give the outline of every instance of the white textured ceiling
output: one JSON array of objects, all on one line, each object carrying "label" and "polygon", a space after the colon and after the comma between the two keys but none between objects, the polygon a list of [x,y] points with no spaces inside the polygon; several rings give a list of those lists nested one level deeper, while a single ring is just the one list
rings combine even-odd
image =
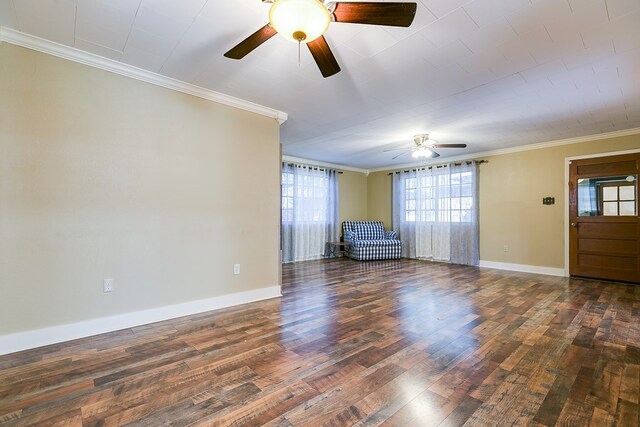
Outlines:
[{"label": "white textured ceiling", "polygon": [[343,71],[324,80],[306,48],[297,63],[297,45],[276,36],[239,61],[224,58],[222,54],[267,22],[269,5],[253,0],[0,0],[0,25],[54,41],[193,84],[287,112],[289,117],[280,130],[286,155],[370,169],[409,163],[410,155],[391,160],[394,154],[382,150],[412,145],[412,135],[427,132],[442,143],[467,143],[467,149],[440,149],[441,159],[477,152],[640,127],[640,0],[418,0],[417,18],[409,29],[338,23],[331,24],[326,37]]}]

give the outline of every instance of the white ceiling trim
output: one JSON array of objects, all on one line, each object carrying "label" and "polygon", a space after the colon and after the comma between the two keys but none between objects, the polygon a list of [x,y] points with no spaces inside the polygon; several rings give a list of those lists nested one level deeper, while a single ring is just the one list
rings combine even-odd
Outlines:
[{"label": "white ceiling trim", "polygon": [[5,42],[37,51],[121,75],[201,98],[275,119],[281,124],[285,122],[288,117],[287,113],[197,86],[164,76],[126,64],[41,38],[5,27],[0,26],[0,42]]},{"label": "white ceiling trim", "polygon": [[378,168],[369,170],[369,172],[380,172],[407,168],[418,167],[426,165],[440,164],[466,160],[476,159],[480,157],[501,155],[547,148],[580,143],[594,141],[611,138],[636,135],[640,135],[640,128],[634,128],[618,131],[616,131],[593,135],[546,142],[525,145],[494,150],[482,151],[458,156],[448,157],[443,159],[417,163],[408,163],[402,165]]},{"label": "white ceiling trim", "polygon": [[298,163],[311,166],[316,166],[328,168],[332,168],[341,170],[346,171],[351,171],[361,173],[368,175],[369,171],[365,169],[358,168],[334,163],[323,162],[296,157],[284,155],[283,154],[282,159],[285,163],[286,162]]}]

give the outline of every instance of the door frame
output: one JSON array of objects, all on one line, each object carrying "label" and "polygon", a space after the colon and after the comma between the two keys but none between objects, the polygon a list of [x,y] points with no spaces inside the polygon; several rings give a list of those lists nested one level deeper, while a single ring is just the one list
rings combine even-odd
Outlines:
[{"label": "door frame", "polygon": [[570,244],[569,229],[568,225],[570,221],[569,214],[569,184],[570,176],[569,171],[570,161],[577,160],[595,158],[614,156],[628,154],[640,153],[640,149],[630,149],[621,151],[607,152],[578,156],[566,157],[564,163],[565,171],[564,178],[565,176],[564,195],[565,202],[564,205],[564,216],[563,220],[564,228],[564,277],[570,277],[570,269],[569,265],[570,259]]}]

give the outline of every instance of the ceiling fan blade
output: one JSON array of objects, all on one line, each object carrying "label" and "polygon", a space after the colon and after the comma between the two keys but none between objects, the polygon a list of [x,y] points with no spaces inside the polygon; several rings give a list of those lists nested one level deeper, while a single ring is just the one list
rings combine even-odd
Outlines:
[{"label": "ceiling fan blade", "polygon": [[435,158],[440,157],[440,154],[436,153],[438,152],[432,151],[432,153],[431,158]]},{"label": "ceiling fan blade", "polygon": [[413,21],[417,8],[417,3],[401,2],[336,2],[333,14],[335,18],[335,22],[341,22],[402,27],[409,27]]},{"label": "ceiling fan blade", "polygon": [[407,150],[407,148],[405,147],[401,148],[399,148],[389,149],[383,150],[383,152],[388,152],[402,150]]},{"label": "ceiling fan blade", "polygon": [[432,147],[435,148],[466,148],[467,146],[467,144],[433,144]]},{"label": "ceiling fan blade", "polygon": [[408,150],[404,152],[397,155],[393,157],[392,156],[392,160],[394,160],[404,155],[405,155],[412,151],[410,150]]},{"label": "ceiling fan blade", "polygon": [[306,43],[312,55],[322,74],[326,78],[332,76],[340,71],[339,65],[327,43],[323,35],[308,43]]},{"label": "ceiling fan blade", "polygon": [[267,24],[248,37],[224,54],[224,56],[233,59],[242,59],[242,58],[265,42],[277,33],[275,29],[269,24]]}]

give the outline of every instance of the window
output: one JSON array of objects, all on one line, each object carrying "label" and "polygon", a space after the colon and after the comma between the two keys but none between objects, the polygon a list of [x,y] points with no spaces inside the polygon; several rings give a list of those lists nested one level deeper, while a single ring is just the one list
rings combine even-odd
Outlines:
[{"label": "window", "polygon": [[414,177],[404,177],[405,203],[405,222],[451,222],[456,223],[473,221],[474,199],[473,194],[474,186],[471,172],[456,172],[456,173]]},{"label": "window", "polygon": [[578,216],[636,216],[636,190],[637,176],[632,175],[628,176],[601,177],[578,179]]},{"label": "window", "polygon": [[393,174],[393,228],[397,231],[402,242],[402,257],[428,259],[462,264],[477,265],[479,261],[479,246],[477,192],[477,162],[472,161],[459,164],[451,164],[398,172]]},{"label": "window", "polygon": [[282,167],[281,209],[282,215],[281,231],[283,262],[289,262],[321,258],[328,242],[338,240],[338,188],[337,171],[294,164],[284,163]]},{"label": "window", "polygon": [[635,216],[635,189],[632,183],[619,184],[614,183],[612,184],[606,184],[602,186],[602,211],[604,216]]},{"label": "window", "polygon": [[282,219],[283,223],[293,222],[295,218],[298,222],[310,223],[317,223],[327,221],[327,216],[329,185],[328,175],[315,173],[311,170],[309,174],[301,174],[297,175],[292,171],[284,171],[282,174]]}]

